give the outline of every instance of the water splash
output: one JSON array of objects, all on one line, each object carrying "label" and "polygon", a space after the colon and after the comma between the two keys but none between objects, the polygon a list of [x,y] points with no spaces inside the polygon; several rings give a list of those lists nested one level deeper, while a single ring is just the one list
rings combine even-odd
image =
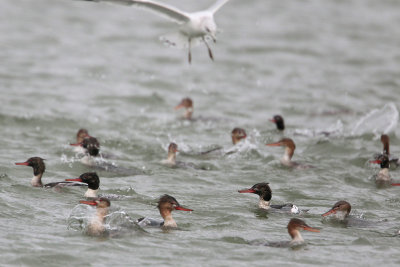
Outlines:
[{"label": "water splash", "polygon": [[367,114],[358,121],[355,126],[351,132],[351,135],[361,135],[367,133],[372,133],[378,138],[381,134],[385,133],[386,134],[394,130],[397,126],[399,117],[399,113],[394,103],[389,103],[380,109],[374,109]]}]

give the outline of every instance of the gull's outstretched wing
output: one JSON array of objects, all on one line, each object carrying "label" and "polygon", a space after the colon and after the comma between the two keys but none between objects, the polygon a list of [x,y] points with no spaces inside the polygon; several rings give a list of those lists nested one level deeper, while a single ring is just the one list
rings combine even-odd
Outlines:
[{"label": "gull's outstretched wing", "polygon": [[214,14],[217,11],[225,4],[230,0],[219,0],[215,2],[212,6],[207,9],[209,11]]},{"label": "gull's outstretched wing", "polygon": [[[156,11],[158,14],[166,16],[169,18],[174,20],[179,23],[184,23],[190,20],[190,16],[187,13],[180,10],[174,7],[165,4],[154,2],[156,1],[144,0],[84,0],[82,1],[101,2],[103,1],[106,2],[114,3],[118,4],[131,5],[139,7],[147,8],[151,10]],[[226,1],[228,0],[223,0]]]}]

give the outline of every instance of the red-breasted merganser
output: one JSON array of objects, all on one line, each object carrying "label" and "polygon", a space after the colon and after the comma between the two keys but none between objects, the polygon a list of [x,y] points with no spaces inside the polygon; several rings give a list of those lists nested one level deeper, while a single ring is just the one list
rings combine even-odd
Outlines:
[{"label": "red-breasted merganser", "polygon": [[39,157],[30,157],[26,162],[16,163],[14,164],[19,165],[29,166],[33,168],[33,172],[34,176],[31,181],[32,186],[37,187],[43,187],[43,185],[41,179],[45,170],[45,165],[43,159]]},{"label": "red-breasted merganser", "polygon": [[345,220],[349,215],[351,210],[351,204],[346,201],[341,200],[341,201],[336,202],[331,209],[323,214],[321,215],[324,217],[333,214],[333,217],[338,220],[341,221]]},{"label": "red-breasted merganser", "polygon": [[241,128],[234,128],[231,133],[232,139],[232,143],[235,145],[240,141],[243,139],[245,139],[247,136],[245,130]]},{"label": "red-breasted merganser", "polygon": [[88,172],[83,174],[78,178],[71,179],[67,179],[64,181],[75,182],[79,182],[84,183],[88,185],[88,188],[84,195],[86,197],[90,198],[94,198],[98,197],[98,193],[100,182],[100,180],[96,172]]},{"label": "red-breasted merganser", "polygon": [[278,130],[283,131],[285,129],[284,120],[282,116],[280,115],[276,115],[272,118],[274,119],[270,119],[271,122],[275,123]]},{"label": "red-breasted merganser", "polygon": [[289,247],[296,246],[304,244],[304,240],[300,234],[300,230],[304,230],[312,232],[320,232],[320,230],[309,226],[302,220],[297,218],[292,218],[289,222],[287,226],[288,232],[292,239],[291,241],[271,242],[264,244],[265,246],[276,247]]},{"label": "red-breasted merganser", "polygon": [[192,119],[192,115],[194,110],[193,109],[193,103],[192,99],[187,97],[188,98],[183,98],[181,101],[175,108],[177,110],[181,108],[185,108],[185,113],[183,117],[185,119],[190,120]]},{"label": "red-breasted merganser", "polygon": [[80,201],[81,204],[84,204],[96,206],[96,215],[92,218],[87,227],[86,233],[91,236],[103,236],[107,234],[106,228],[104,224],[105,222],[105,217],[106,217],[108,213],[108,209],[111,205],[110,201],[106,198],[99,198],[99,199],[88,201]]},{"label": "red-breasted merganser", "polygon": [[283,156],[280,161],[282,165],[284,165],[290,167],[294,167],[300,169],[314,168],[313,167],[312,165],[307,165],[292,161],[292,158],[296,147],[294,142],[292,139],[288,138],[284,138],[279,141],[274,143],[265,144],[268,146],[285,146],[285,151]]},{"label": "red-breasted merganser", "polygon": [[85,156],[81,158],[81,162],[86,165],[91,166],[95,165],[95,163],[92,157],[96,157],[99,156],[100,145],[98,141],[95,137],[90,136],[83,138],[83,141],[79,143],[69,145],[74,146],[83,147]]},{"label": "red-breasted merganser", "polygon": [[385,186],[390,185],[392,181],[390,177],[389,170],[389,160],[387,156],[388,155],[382,154],[375,160],[369,162],[371,163],[380,164],[381,171],[380,169],[379,173],[376,176],[375,181],[378,187],[379,186]]},{"label": "red-breasted merganser", "polygon": [[247,189],[240,190],[237,192],[242,193],[253,193],[258,195],[259,196],[259,200],[258,207],[262,209],[274,211],[278,211],[287,212],[295,214],[301,213],[298,207],[297,206],[290,203],[285,204],[281,205],[270,205],[270,201],[272,197],[272,191],[269,186],[269,183],[258,183]]},{"label": "red-breasted merganser", "polygon": [[100,181],[98,175],[94,172],[89,172],[82,174],[79,178],[69,179],[65,179],[65,181],[60,182],[56,182],[45,184],[44,187],[56,187],[75,186],[88,186],[88,188],[84,196],[90,198],[94,198],[98,197],[97,193],[99,189]]},{"label": "red-breasted merganser", "polygon": [[192,209],[188,209],[183,207],[179,204],[175,198],[169,195],[165,194],[165,195],[161,196],[158,202],[158,207],[161,217],[162,215],[163,220],[158,220],[150,218],[145,217],[141,218],[136,221],[139,226],[143,227],[148,226],[168,228],[176,228],[177,226],[176,222],[175,221],[172,216],[172,211],[175,210],[189,211],[193,211]]},{"label": "red-breasted merganser", "polygon": [[167,159],[161,161],[161,163],[170,166],[175,166],[177,165],[176,158],[176,152],[178,152],[178,148],[177,144],[171,142],[168,148],[168,155]]},{"label": "red-breasted merganser", "polygon": [[84,139],[85,138],[90,137],[90,136],[87,129],[81,128],[83,129],[79,129],[76,135],[76,143],[70,145],[74,146],[74,152],[80,154],[85,154],[86,152],[86,151],[81,145]]}]

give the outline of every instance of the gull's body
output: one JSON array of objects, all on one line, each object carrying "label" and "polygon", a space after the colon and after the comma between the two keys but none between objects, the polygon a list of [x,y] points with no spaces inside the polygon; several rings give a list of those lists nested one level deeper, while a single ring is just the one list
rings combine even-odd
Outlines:
[{"label": "gull's body", "polygon": [[[195,12],[185,12],[171,6],[153,1],[149,0],[83,0],[85,1],[100,2],[102,1],[130,5],[147,8],[167,17],[173,20],[177,23],[181,25],[179,29],[179,34],[187,40],[188,48],[188,56],[189,64],[191,61],[191,47],[193,42],[199,40],[203,41],[207,47],[210,58],[213,60],[213,55],[211,49],[208,44],[206,38],[208,36],[216,43],[216,37],[217,27],[214,18],[214,13],[230,0],[218,0],[206,10]],[[173,46],[177,46],[177,40],[170,40],[166,38],[165,42]]]}]

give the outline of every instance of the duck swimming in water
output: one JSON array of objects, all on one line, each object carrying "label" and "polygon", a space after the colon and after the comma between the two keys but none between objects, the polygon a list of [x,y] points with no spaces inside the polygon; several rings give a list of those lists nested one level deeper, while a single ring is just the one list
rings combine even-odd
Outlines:
[{"label": "duck swimming in water", "polygon": [[282,165],[288,166],[289,167],[293,167],[298,169],[302,169],[313,168],[313,166],[309,165],[307,165],[292,161],[292,157],[293,157],[296,146],[293,140],[289,138],[284,138],[279,141],[274,143],[265,144],[268,146],[283,146],[285,147],[285,151],[283,156],[280,161]]},{"label": "duck swimming in water", "polygon": [[17,163],[14,164],[18,165],[29,166],[33,168],[33,175],[34,175],[31,181],[31,185],[35,187],[43,187],[43,185],[41,179],[45,171],[45,168],[44,159],[43,159],[39,157],[32,157],[27,160],[28,161]]},{"label": "duck swimming in water", "polygon": [[349,215],[351,210],[351,204],[346,201],[342,200],[337,202],[336,202],[331,209],[323,214],[321,215],[324,217],[328,216],[329,215],[340,221],[343,221],[348,218]]},{"label": "duck swimming in water", "polygon": [[243,139],[245,139],[247,136],[245,130],[241,128],[234,128],[231,133],[232,141],[233,144],[235,145]]},{"label": "duck swimming in water", "polygon": [[289,222],[287,226],[288,232],[292,239],[291,241],[269,242],[263,244],[264,246],[277,247],[291,247],[298,246],[304,244],[304,240],[301,235],[300,230],[304,230],[312,232],[320,232],[320,230],[315,228],[313,228],[306,224],[303,220],[296,218],[292,218]]},{"label": "duck swimming in water", "polygon": [[188,98],[183,98],[181,101],[175,108],[177,110],[184,107],[185,111],[183,118],[189,120],[193,119],[192,118],[192,115],[194,110],[193,109],[193,102],[191,98],[187,97]]},{"label": "duck swimming in water", "polygon": [[240,190],[237,192],[242,193],[251,193],[256,194],[259,196],[259,200],[258,207],[262,209],[273,211],[277,211],[286,212],[294,214],[297,214],[301,212],[297,206],[290,203],[285,204],[281,205],[270,205],[270,203],[272,196],[272,191],[270,187],[269,188],[269,183],[258,183],[247,189]]},{"label": "duck swimming in water", "polygon": [[172,216],[172,210],[190,211],[194,211],[191,209],[185,208],[181,206],[175,198],[169,195],[165,194],[166,195],[161,196],[158,202],[158,206],[157,207],[163,220],[158,220],[150,218],[144,217],[137,220],[137,224],[142,227],[149,226],[167,228],[175,228],[178,226]]},{"label": "duck swimming in water", "polygon": [[283,117],[280,115],[274,115],[273,119],[270,119],[271,122],[275,123],[277,128],[279,131],[283,131],[285,130],[285,126]]},{"label": "duck swimming in water", "polygon": [[96,206],[96,212],[95,216],[91,219],[87,227],[86,233],[91,236],[103,236],[107,234],[107,231],[105,225],[105,218],[108,214],[108,211],[111,204],[109,200],[106,198],[99,198],[99,199],[88,201],[80,201],[81,204],[85,204],[89,205]]}]

